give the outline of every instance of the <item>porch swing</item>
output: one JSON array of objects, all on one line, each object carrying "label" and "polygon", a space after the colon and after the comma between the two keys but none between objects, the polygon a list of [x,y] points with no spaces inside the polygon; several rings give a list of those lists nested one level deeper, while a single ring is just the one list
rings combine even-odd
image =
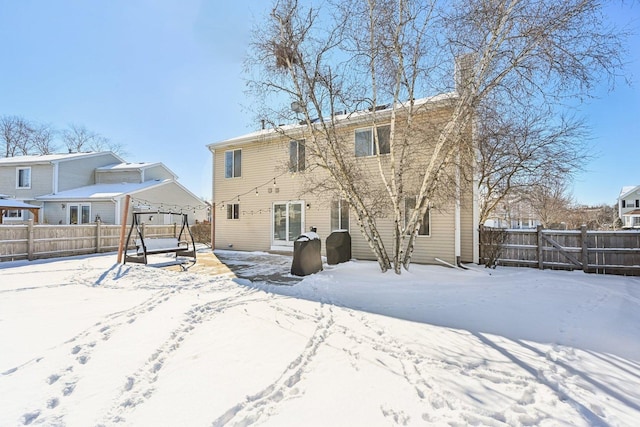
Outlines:
[{"label": "porch swing", "polygon": [[[124,265],[128,261],[130,262],[148,264],[148,255],[174,253],[176,260],[179,256],[192,258],[190,259],[195,265],[196,259],[196,255],[195,242],[188,223],[188,215],[185,213],[165,212],[159,211],[153,213],[161,215],[181,216],[182,220],[180,231],[177,237],[144,237],[141,228],[139,218],[142,215],[149,215],[149,212],[136,212],[132,213],[132,223],[126,240],[124,258]],[[135,245],[135,252],[129,253],[129,246],[134,228],[136,230]]]}]

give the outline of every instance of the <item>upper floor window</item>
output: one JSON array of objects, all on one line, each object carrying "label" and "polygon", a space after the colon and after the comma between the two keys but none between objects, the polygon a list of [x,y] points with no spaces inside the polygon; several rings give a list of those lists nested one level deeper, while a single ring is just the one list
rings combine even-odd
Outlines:
[{"label": "upper floor window", "polygon": [[[420,226],[418,231],[418,235],[426,236],[430,236],[430,208],[428,208],[420,223]],[[416,197],[407,197],[405,200],[405,228],[408,223],[413,212],[416,206]]]},{"label": "upper floor window", "polygon": [[[372,156],[378,154],[373,136],[373,128],[367,128],[365,129],[360,129],[355,131],[355,156],[358,157]],[[380,149],[380,154],[386,154],[390,153],[390,125],[380,126],[376,127],[378,143]]]},{"label": "upper floor window", "polygon": [[305,170],[305,147],[304,140],[300,140],[298,141],[290,141],[289,150],[289,172],[299,172]]},{"label": "upper floor window", "polygon": [[636,199],[635,202],[635,207],[638,208],[640,207],[640,199]]},{"label": "upper floor window", "polygon": [[626,200],[623,199],[621,202],[622,208],[626,208]]},{"label": "upper floor window", "polygon": [[25,167],[23,168],[17,168],[16,173],[16,188],[22,188],[26,189],[31,188],[31,167]]},{"label": "upper floor window", "polygon": [[236,150],[225,151],[225,178],[241,177],[241,152],[240,148]]},{"label": "upper floor window", "polygon": [[331,203],[331,231],[340,230],[349,230],[349,205],[347,201],[343,200],[333,200]]}]

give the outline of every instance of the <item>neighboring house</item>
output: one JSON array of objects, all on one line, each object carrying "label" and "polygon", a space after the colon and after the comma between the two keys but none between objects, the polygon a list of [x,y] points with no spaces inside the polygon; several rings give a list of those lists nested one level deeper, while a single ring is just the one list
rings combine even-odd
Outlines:
[{"label": "neighboring house", "polygon": [[[360,232],[354,214],[342,199],[327,200],[328,196],[314,194],[304,191],[306,173],[320,174],[320,168],[310,168],[305,159],[305,125],[291,125],[286,127],[289,137],[275,130],[263,130],[208,145],[213,157],[214,246],[223,249],[258,251],[292,251],[294,241],[299,235],[314,227],[322,240],[322,250],[325,251],[325,239],[334,230],[349,230],[352,237],[352,255],[358,259],[376,259]],[[478,261],[477,206],[473,186],[469,185],[460,198],[427,213],[417,238],[412,261],[419,263],[438,263],[436,257],[449,263]],[[369,119],[354,114],[337,116],[338,128],[352,141],[354,157],[362,157],[363,162],[375,162]],[[444,116],[450,112],[451,103],[445,96],[416,100],[417,105],[425,104],[423,120],[429,124],[437,118],[439,127]],[[381,151],[388,147],[388,133],[391,109],[376,110],[377,131],[380,141]],[[392,220],[378,218],[376,222],[387,247],[392,248]],[[407,211],[415,204],[415,198],[407,197],[404,205]],[[297,133],[301,138],[291,139]]]},{"label": "neighboring house", "polygon": [[[79,224],[92,223],[98,220],[106,224],[120,224],[124,210],[125,196],[130,195],[134,201],[132,209],[167,210],[179,211],[184,210],[188,213],[190,222],[207,220],[207,209],[203,209],[205,203],[177,182],[177,176],[161,163],[127,163],[113,152],[92,152],[60,154],[23,156],[0,158],[0,192],[18,201],[40,207],[38,222],[45,224]],[[28,210],[16,209],[4,213],[4,223],[17,223],[36,218]],[[151,223],[169,223],[170,217],[157,217]]]},{"label": "neighboring house", "polygon": [[525,200],[519,197],[512,197],[504,200],[496,206],[489,216],[484,225],[488,227],[515,229],[534,229],[543,223],[536,217],[530,204]]},{"label": "neighboring house", "polygon": [[623,228],[640,228],[640,185],[634,186],[626,186],[622,188],[618,198],[618,206],[619,218],[621,219]]}]

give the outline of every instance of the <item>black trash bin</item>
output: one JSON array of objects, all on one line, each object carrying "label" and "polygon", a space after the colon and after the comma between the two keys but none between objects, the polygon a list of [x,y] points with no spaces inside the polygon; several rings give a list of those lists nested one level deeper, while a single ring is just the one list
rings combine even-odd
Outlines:
[{"label": "black trash bin", "polygon": [[318,235],[314,231],[300,235],[294,242],[294,248],[293,259],[291,269],[291,275],[304,276],[315,273],[322,270],[321,247],[321,241]]},{"label": "black trash bin", "polygon": [[327,264],[333,265],[349,261],[352,255],[351,250],[351,238],[349,232],[346,230],[339,230],[331,233],[326,240],[326,252]]}]

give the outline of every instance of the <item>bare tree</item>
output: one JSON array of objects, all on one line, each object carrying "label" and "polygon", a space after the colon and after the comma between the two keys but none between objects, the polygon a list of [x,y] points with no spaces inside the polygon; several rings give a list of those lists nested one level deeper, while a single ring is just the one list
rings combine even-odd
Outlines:
[{"label": "bare tree", "polygon": [[521,111],[509,105],[506,110],[497,111],[485,108],[479,110],[475,137],[478,150],[477,175],[480,204],[479,209],[479,223],[484,224],[494,209],[511,196],[522,194],[539,185],[541,177],[569,182],[576,173],[582,170],[589,156],[589,151],[586,142],[586,127],[582,121],[554,114],[552,111],[528,106]]},{"label": "bare tree", "polygon": [[108,150],[118,154],[125,154],[123,145],[111,142],[108,138],[96,132],[87,129],[84,125],[70,124],[67,129],[62,131],[62,138],[69,152],[96,151],[104,151]]},{"label": "bare tree", "polygon": [[570,211],[574,201],[568,191],[566,182],[561,180],[545,177],[539,184],[531,186],[527,191],[525,197],[533,212],[536,218],[540,220],[543,228],[566,229],[571,225],[569,223]]},{"label": "bare tree", "polygon": [[43,155],[52,154],[56,151],[57,147],[55,143],[56,131],[52,126],[45,124],[34,125],[33,130],[30,137],[31,141],[31,149],[34,154],[39,154]]},{"label": "bare tree", "polygon": [[13,157],[17,155],[24,155],[28,154],[31,148],[31,139],[33,131],[33,127],[32,124],[22,117],[16,116],[4,116],[0,118],[0,139],[5,147],[4,153],[4,157]]},{"label": "bare tree", "polygon": [[[295,0],[277,1],[267,21],[255,35],[250,70],[258,74],[250,80],[250,87],[257,98],[265,102],[260,113],[286,136],[288,132],[275,124],[296,119],[286,108],[270,108],[268,103],[280,100],[281,105],[295,102],[307,126],[307,151],[311,165],[325,171],[329,178],[317,189],[337,193],[352,205],[362,234],[376,256],[382,270],[408,268],[422,219],[434,200],[439,200],[448,190],[458,194],[465,189],[457,171],[472,160],[475,148],[472,144],[471,131],[481,117],[477,113],[496,105],[516,105],[521,111],[535,99],[543,106],[553,105],[567,96],[586,95],[593,83],[604,75],[611,76],[620,68],[621,35],[610,31],[602,21],[600,3],[595,0],[472,0],[451,2],[407,0],[347,0],[330,3],[326,14],[319,8],[302,6]],[[368,168],[353,159],[353,143],[339,133],[336,118],[338,112],[370,111],[366,118],[374,129],[381,117],[375,112],[382,103],[389,112],[384,124],[389,123],[389,157],[384,160],[377,154],[375,168]],[[441,122],[433,119],[428,133],[420,129],[423,107],[414,101],[425,94],[451,91],[452,59],[458,57],[457,86],[446,100],[449,113]],[[388,252],[375,221],[382,215],[393,218],[393,248]],[[408,196],[415,197],[414,207],[406,213],[403,204]],[[380,153],[380,139],[373,131],[376,153]],[[414,147],[423,147],[419,156]]]}]

